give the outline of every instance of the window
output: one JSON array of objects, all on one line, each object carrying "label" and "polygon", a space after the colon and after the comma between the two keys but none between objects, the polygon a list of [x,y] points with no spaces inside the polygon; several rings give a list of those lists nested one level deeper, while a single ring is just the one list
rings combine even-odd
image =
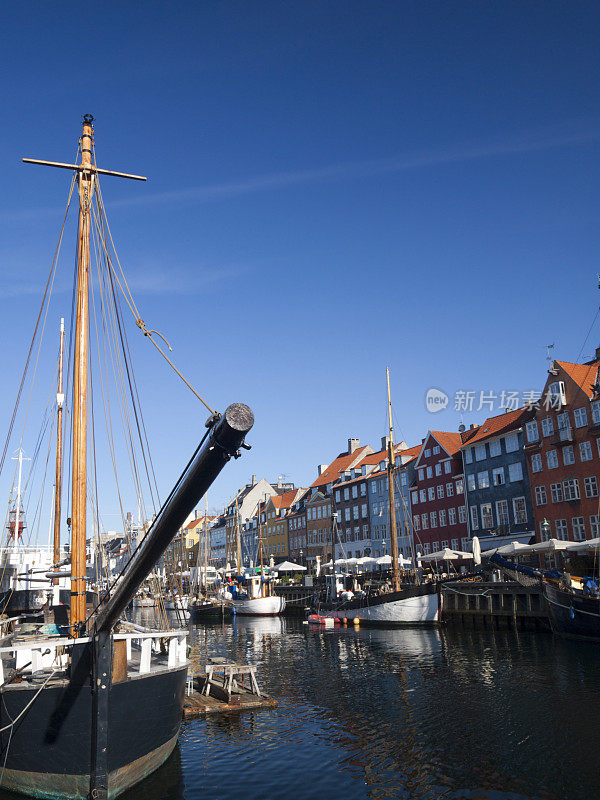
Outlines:
[{"label": "window", "polygon": [[566,519],[560,519],[556,521],[556,538],[562,540],[567,540],[568,536],[567,529],[567,523]]},{"label": "window", "polygon": [[432,529],[437,527],[437,514],[435,511],[431,511],[433,512],[430,512],[430,525]]},{"label": "window", "polygon": [[519,481],[523,479],[522,467],[520,461],[509,465],[509,482]]},{"label": "window", "polygon": [[561,483],[555,483],[550,485],[551,495],[551,499],[552,503],[558,503],[563,501],[563,489]]},{"label": "window", "polygon": [[351,516],[350,513],[350,508],[346,507],[348,508],[345,508],[345,521],[350,521]]},{"label": "window", "polygon": [[527,441],[531,443],[532,442],[537,442],[539,439],[539,432],[537,423],[535,420],[527,423],[526,428]]},{"label": "window", "polygon": [[484,460],[486,457],[486,451],[485,444],[475,446],[475,460],[478,461]]},{"label": "window", "polygon": [[371,484],[371,493],[376,494],[377,492],[377,481],[372,481]]},{"label": "window", "polygon": [[435,499],[435,491],[434,487],[429,487],[428,490],[428,498],[430,501]]},{"label": "window", "polygon": [[527,513],[525,499],[524,497],[513,498],[513,509],[515,524],[525,524],[527,521]]},{"label": "window", "polygon": [[461,542],[462,549],[464,552],[468,552],[471,546],[471,540],[467,537],[462,537]]},{"label": "window", "polygon": [[498,438],[496,440],[489,442],[490,457],[494,457],[501,454],[501,442]]},{"label": "window", "polygon": [[479,527],[478,515],[478,511],[477,506],[470,506],[471,522],[471,528],[476,531]]},{"label": "window", "polygon": [[464,488],[463,479],[458,479],[456,482],[456,494],[463,494],[464,492]]},{"label": "window", "polygon": [[403,486],[407,486],[408,484],[408,477],[406,472],[404,470],[401,474],[401,485]]},{"label": "window", "polygon": [[440,447],[437,445],[433,447],[432,451],[434,455],[436,455],[440,453]]},{"label": "window", "polygon": [[492,482],[494,486],[499,486],[505,484],[505,475],[503,466],[492,470]]},{"label": "window", "polygon": [[573,539],[576,541],[584,541],[586,537],[585,536],[585,528],[584,517],[572,517]]},{"label": "window", "polygon": [[542,433],[544,437],[552,435],[554,428],[553,420],[550,416],[541,420]]},{"label": "window", "polygon": [[531,468],[534,473],[542,471],[543,466],[542,463],[542,458],[540,453],[536,453],[531,456]]},{"label": "window", "polygon": [[421,489],[419,492],[420,502],[426,502],[427,498],[425,489]]},{"label": "window", "polygon": [[339,503],[341,499],[341,495],[339,490],[336,490],[335,495],[335,499],[336,503]]},{"label": "window", "polygon": [[459,539],[455,538],[451,540],[451,548],[454,550],[458,550],[458,540]]},{"label": "window", "polygon": [[413,518],[413,526],[415,531],[419,531],[420,529],[420,519],[419,515],[415,515]]},{"label": "window", "polygon": [[598,489],[597,480],[596,476],[585,477],[585,494],[587,498],[592,498],[598,496]]},{"label": "window", "polygon": [[424,554],[426,555],[430,554],[431,550],[430,549],[430,544],[429,542],[425,542],[423,546]]},{"label": "window", "polygon": [[548,469],[552,469],[558,467],[558,458],[556,450],[550,450],[546,453]]},{"label": "window", "polygon": [[362,503],[361,510],[362,516],[364,517],[368,515],[368,506],[365,502],[363,505]]},{"label": "window", "polygon": [[444,486],[441,484],[437,486],[437,498],[440,499],[444,498]]},{"label": "window", "polygon": [[475,475],[473,474],[468,474],[467,477],[467,482],[468,490],[473,492],[476,488],[476,482]]},{"label": "window", "polygon": [[423,530],[427,530],[429,526],[429,518],[427,513],[421,515],[421,522],[422,528]]},{"label": "window", "polygon": [[537,506],[539,506],[547,504],[547,495],[545,486],[539,486],[535,488],[535,501]]},{"label": "window", "polygon": [[366,494],[366,485],[365,483],[361,483],[360,488],[360,492],[361,496],[365,496]]},{"label": "window", "polygon": [[506,436],[505,438],[506,452],[513,452],[518,450],[518,438],[517,433]]},{"label": "window", "polygon": [[356,520],[359,518],[359,507],[357,506],[353,506],[353,519]]},{"label": "window", "polygon": [[451,461],[447,460],[449,461],[444,462],[444,470],[445,474],[450,474],[451,470]]},{"label": "window", "polygon": [[320,519],[322,518],[322,508],[320,505],[317,509],[317,518]]},{"label": "window", "polygon": [[448,524],[451,525],[455,525],[456,523],[456,510],[455,508],[452,508],[448,509]]},{"label": "window", "polygon": [[437,463],[435,466],[435,474],[436,476],[440,476],[442,472],[442,467],[441,463]]},{"label": "window", "polygon": [[580,499],[579,484],[578,479],[571,478],[563,481],[563,493],[565,501],[574,500]]},{"label": "window", "polygon": [[433,467],[429,466],[427,467],[426,468],[426,475],[429,480],[430,477],[431,479],[433,475],[432,468]]},{"label": "window", "polygon": [[352,498],[357,498],[358,494],[358,488],[356,484],[355,483],[352,487]]},{"label": "window", "polygon": [[478,488],[480,489],[489,487],[489,474],[487,470],[478,473],[477,478]]},{"label": "window", "polygon": [[349,489],[347,486],[344,490],[344,500],[348,500],[349,498]]},{"label": "window", "polygon": [[600,400],[591,401],[592,420],[594,424],[600,424]]},{"label": "window", "polygon": [[473,459],[473,455],[472,448],[467,448],[465,451],[465,462],[468,464],[472,463]]},{"label": "window", "polygon": [[492,511],[492,507],[491,503],[486,503],[480,505],[481,515],[481,522],[482,528],[487,529],[492,528],[494,523]]},{"label": "window", "polygon": [[467,511],[466,506],[462,505],[458,507],[458,513],[459,521],[460,523],[465,524],[467,521]]},{"label": "window", "polygon": [[579,449],[581,461],[583,462],[592,460],[593,457],[591,443],[588,441],[583,441],[579,443]]},{"label": "window", "polygon": [[421,482],[424,478],[424,468],[423,470],[422,468],[418,470],[418,478]]},{"label": "window", "polygon": [[574,449],[572,445],[568,445],[563,448],[563,460],[565,465],[571,465],[575,463]]},{"label": "window", "polygon": [[565,430],[570,428],[570,421],[568,411],[557,415],[557,425],[559,430]]},{"label": "window", "polygon": [[574,410],[574,417],[575,427],[583,427],[587,425],[587,410],[583,407]]},{"label": "window", "polygon": [[448,482],[446,485],[446,496],[451,498],[454,494],[454,488],[452,483]]},{"label": "window", "polygon": [[424,456],[425,458],[429,458],[431,454],[431,448],[430,450],[429,448],[424,451]]},{"label": "window", "polygon": [[496,512],[498,524],[500,526],[509,526],[508,500],[500,500],[496,502]]},{"label": "window", "polygon": [[563,381],[558,381],[548,385],[547,395],[550,407],[559,409],[561,406],[566,404],[565,386]]},{"label": "window", "polygon": [[440,510],[439,513],[439,523],[440,527],[442,527],[446,526],[446,511],[444,510]]},{"label": "window", "polygon": [[449,543],[448,540],[442,540],[441,542],[441,546],[442,550],[446,548],[448,548]]},{"label": "window", "polygon": [[598,515],[590,515],[590,528],[591,538],[595,538],[599,537],[600,533],[599,519]]}]

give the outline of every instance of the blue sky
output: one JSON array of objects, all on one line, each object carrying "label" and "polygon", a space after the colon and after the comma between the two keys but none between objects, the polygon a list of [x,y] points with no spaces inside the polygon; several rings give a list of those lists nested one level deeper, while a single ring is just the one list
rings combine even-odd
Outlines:
[{"label": "blue sky", "polygon": [[[103,194],[117,247],[143,318],[171,342],[176,363],[212,404],[221,409],[234,399],[249,403],[256,414],[252,451],[226,469],[209,499],[212,507],[222,504],[252,473],[310,484],[317,464],[332,460],[351,435],[374,445],[385,432],[385,366],[390,365],[398,432],[412,445],[430,428],[455,430],[461,419],[452,402],[455,391],[525,391],[543,388],[548,343],[564,361],[590,356],[600,341],[597,319],[600,112],[598,95],[600,12],[595,3],[303,2],[12,4],[3,8],[2,107],[0,217],[0,310],[3,316],[4,361],[0,414],[6,428],[66,197],[69,173],[20,164],[20,157],[72,160],[82,112],[94,113],[98,165],[148,175],[148,184],[104,178]],[[202,433],[205,411],[168,370],[129,319],[129,330],[160,489],[164,496]],[[73,231],[68,228],[45,340],[50,355],[40,360],[30,415],[50,391],[57,319],[70,313]],[[430,386],[444,390],[451,397],[447,410],[432,416],[423,401]],[[101,490],[107,499],[106,526],[117,509],[103,470]],[[476,402],[465,423],[482,421]],[[0,477],[0,489],[6,497],[10,469]],[[24,448],[31,451],[38,430],[33,426]]]}]

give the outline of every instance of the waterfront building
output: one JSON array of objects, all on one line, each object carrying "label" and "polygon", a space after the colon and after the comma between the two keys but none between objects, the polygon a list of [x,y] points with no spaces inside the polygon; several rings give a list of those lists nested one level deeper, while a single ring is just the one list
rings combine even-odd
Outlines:
[{"label": "waterfront building", "polygon": [[307,498],[305,505],[306,525],[307,557],[314,561],[318,555],[321,559],[321,563],[325,563],[331,559],[332,547],[332,497],[321,491],[317,491]]},{"label": "waterfront building", "polygon": [[[317,468],[317,477],[310,487],[306,502],[318,493],[324,498],[331,500],[333,486],[341,481],[348,470],[352,470],[362,459],[374,452],[372,447],[368,445],[361,445],[358,438],[349,438],[347,450],[341,453],[329,464],[320,464]],[[309,543],[307,539],[306,546],[306,561],[313,566],[318,556],[322,560],[324,552],[324,542],[315,542]],[[308,526],[308,517],[305,522]],[[318,502],[327,502],[323,500]]]},{"label": "waterfront building", "polygon": [[[180,533],[184,537],[185,547],[189,550],[198,544],[199,541],[203,536],[205,525],[205,515],[200,513],[196,510],[194,518],[184,526]],[[216,516],[206,515],[206,526],[210,529],[216,520]]]},{"label": "waterfront building", "polygon": [[429,431],[422,444],[421,450],[414,464],[415,480],[410,492],[414,542],[415,551],[424,554],[437,551],[445,547],[467,550],[470,541],[467,523],[461,449],[463,442],[477,427],[473,427],[463,434],[443,431]]},{"label": "waterfront building", "polygon": [[[376,558],[391,553],[389,485],[387,472],[388,460],[387,455],[367,478],[368,491],[371,545],[371,555]],[[412,557],[412,525],[410,499],[410,487],[414,484],[415,478],[414,466],[422,445],[418,445],[411,448],[395,450],[396,467],[394,482],[398,548],[398,552],[406,558]]]},{"label": "waterfront building", "polygon": [[[475,429],[461,449],[468,511],[469,537],[478,536],[483,542],[489,537],[511,537],[527,543],[534,533],[534,523],[526,455],[524,451],[526,425],[534,416],[534,408],[525,407],[488,418],[479,427]],[[493,540],[486,543],[493,545]]]},{"label": "waterfront building", "polygon": [[265,555],[270,558],[272,555],[276,564],[290,558],[288,534],[288,521],[287,516],[294,504],[300,501],[308,489],[298,488],[279,495],[273,495],[266,501],[265,512],[265,524],[262,532],[264,539],[263,543]]},{"label": "waterfront building", "polygon": [[226,528],[227,519],[225,515],[221,515],[214,521],[210,534],[210,563],[217,568],[225,567],[227,562],[226,553]]},{"label": "waterfront building", "polygon": [[310,496],[308,493],[293,505],[287,517],[290,560],[305,566],[308,555],[307,544],[307,521],[306,498]]},{"label": "waterfront building", "polygon": [[526,424],[526,450],[536,526],[536,537],[538,541],[551,537],[564,540],[580,541],[599,536],[600,433],[600,348],[594,360],[582,364],[556,361],[552,363],[544,389],[533,419]]},{"label": "waterfront building", "polygon": [[225,511],[226,521],[226,559],[228,563],[234,565],[236,554],[236,526],[239,522],[241,534],[242,548],[242,561],[245,566],[249,566],[251,561],[255,561],[257,549],[257,529],[244,524],[256,515],[259,502],[272,496],[294,489],[293,483],[284,483],[280,477],[276,483],[270,483],[264,478],[257,480],[256,475],[252,475],[251,482],[241,489],[237,493],[228,504]]}]

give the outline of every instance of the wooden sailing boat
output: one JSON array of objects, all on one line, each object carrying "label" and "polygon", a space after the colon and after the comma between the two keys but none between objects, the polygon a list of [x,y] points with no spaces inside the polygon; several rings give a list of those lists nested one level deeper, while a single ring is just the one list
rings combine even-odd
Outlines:
[{"label": "wooden sailing boat", "polygon": [[[207,500],[205,496],[205,509],[203,530],[202,549],[200,548],[201,541],[199,537],[197,567],[199,596],[190,601],[188,608],[192,622],[196,623],[208,620],[222,619],[231,616],[232,612],[231,607],[222,596],[209,595],[208,567],[209,534]],[[200,569],[200,554],[202,550],[203,555],[203,569]]]},{"label": "wooden sailing boat", "polygon": [[439,606],[438,591],[435,584],[401,584],[398,554],[398,543],[396,517],[395,486],[395,461],[392,410],[389,373],[389,367],[386,371],[389,430],[387,474],[390,511],[390,525],[392,582],[391,591],[384,594],[352,600],[324,613],[322,615],[350,619],[359,619],[362,623],[388,625],[417,624],[430,624],[437,623]]},{"label": "wooden sailing boat", "polygon": [[180,724],[188,668],[185,631],[124,632],[117,629],[120,617],[191,511],[232,455],[237,456],[253,423],[252,411],[242,403],[229,406],[222,416],[213,412],[206,424],[207,431],[135,553],[102,601],[88,613],[86,606],[86,548],[89,284],[91,203],[99,174],[138,178],[97,168],[92,160],[93,144],[92,116],[84,116],[80,164],[27,161],[72,170],[76,176],[79,202],[73,401],[72,493],[71,592],[68,636],[36,634],[0,648],[0,787],[36,797],[106,800],[117,796],[158,768],[175,748]]},{"label": "wooden sailing boat", "polygon": [[[260,557],[260,574],[240,576],[238,583],[238,595],[231,600],[234,613],[244,616],[274,616],[284,612],[286,599],[273,593],[272,583],[264,574],[262,529],[261,508],[259,502],[258,511],[258,545]],[[240,543],[239,518],[236,530],[238,539]],[[241,554],[241,544],[237,545]]]}]

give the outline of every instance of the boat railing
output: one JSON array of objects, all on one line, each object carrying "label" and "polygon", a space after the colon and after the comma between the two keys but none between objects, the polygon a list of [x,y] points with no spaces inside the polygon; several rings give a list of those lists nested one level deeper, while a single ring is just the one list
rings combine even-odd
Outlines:
[{"label": "boat railing", "polygon": [[[118,633],[114,634],[114,641],[126,641],[128,676],[147,674],[159,667],[165,668],[165,655],[167,668],[172,669],[187,663],[187,631],[176,630],[174,631],[161,631]],[[62,670],[68,666],[70,658],[69,650],[73,646],[92,642],[92,637],[82,637],[75,640],[67,637],[37,638],[31,641],[0,647],[0,687],[5,681],[5,659],[10,659],[17,671]]]}]

